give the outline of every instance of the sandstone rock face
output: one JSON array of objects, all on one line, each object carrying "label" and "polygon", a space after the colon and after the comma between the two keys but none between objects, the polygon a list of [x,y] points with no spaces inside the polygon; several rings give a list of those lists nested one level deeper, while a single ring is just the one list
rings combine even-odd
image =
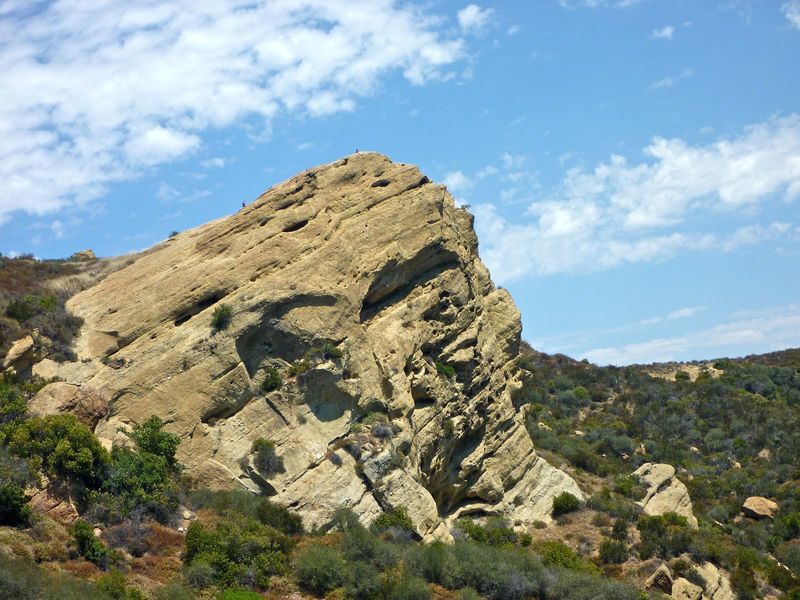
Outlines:
[{"label": "sandstone rock face", "polygon": [[66,413],[72,414],[82,423],[93,430],[102,417],[107,416],[109,408],[109,401],[103,394],[89,386],[59,382],[55,382],[44,387],[28,402],[28,411],[35,415],[42,416]]},{"label": "sandstone rock face", "polygon": [[14,341],[3,359],[2,364],[3,369],[9,368],[13,369],[16,373],[23,373],[30,369],[36,357],[36,345],[32,335],[27,335],[15,341]]},{"label": "sandstone rock face", "polygon": [[743,504],[742,511],[746,516],[757,519],[763,519],[765,518],[772,519],[777,511],[779,507],[777,503],[764,497],[757,496],[753,496],[747,498]]},{"label": "sandstone rock face", "polygon": [[694,568],[703,580],[704,596],[710,600],[736,600],[730,582],[729,577],[717,568],[713,563],[707,562]]},{"label": "sandstone rock face", "polygon": [[[179,234],[69,301],[68,309],[86,320],[76,350],[81,362],[62,365],[58,374],[70,382],[88,384],[112,398],[112,415],[97,425],[97,434],[111,441],[120,426],[131,426],[157,413],[182,440],[178,456],[197,485],[219,488],[240,487],[264,493],[303,515],[309,527],[324,524],[338,506],[350,506],[366,523],[391,506],[405,505],[420,536],[445,538],[449,520],[465,514],[502,514],[518,524],[549,519],[553,497],[565,490],[584,498],[575,481],[537,456],[514,400],[521,386],[515,366],[521,331],[520,316],[507,291],[495,288],[478,255],[471,214],[457,207],[443,186],[430,183],[415,167],[394,163],[379,154],[362,153],[305,172],[273,188],[234,215]],[[268,473],[259,472],[251,456],[251,443],[260,437],[274,441],[282,466]],[[232,311],[229,325],[218,330],[211,326],[214,311],[225,304]],[[270,369],[278,369],[284,381],[280,389],[262,393],[262,385]],[[372,413],[385,415],[390,423],[381,429],[360,423]]]},{"label": "sandstone rock face", "polygon": [[675,477],[675,468],[669,464],[645,463],[632,474],[639,476],[641,483],[647,487],[646,496],[638,502],[647,515],[662,515],[668,512],[673,512],[679,515],[686,517],[690,525],[695,528],[698,526],[697,520],[693,514],[692,506],[688,491],[685,485]]},{"label": "sandstone rock face", "polygon": [[645,588],[649,590],[658,590],[670,595],[672,589],[673,581],[672,575],[668,566],[662,563],[656,570],[645,582]]},{"label": "sandstone rock face", "polygon": [[703,596],[703,589],[700,587],[683,578],[678,578],[673,582],[671,596],[675,600],[700,600]]},{"label": "sandstone rock face", "polygon": [[76,504],[80,491],[77,487],[72,487],[66,483],[56,484],[51,483],[46,477],[42,477],[38,485],[32,486],[26,492],[29,499],[29,507],[38,513],[46,513],[55,520],[65,524],[72,523],[79,515]]}]

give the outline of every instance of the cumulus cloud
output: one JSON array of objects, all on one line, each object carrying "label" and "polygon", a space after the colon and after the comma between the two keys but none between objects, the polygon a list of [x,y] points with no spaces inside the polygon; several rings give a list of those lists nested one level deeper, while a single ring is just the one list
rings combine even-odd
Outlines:
[{"label": "cumulus cloud", "polygon": [[623,156],[615,155],[589,172],[578,167],[568,171],[560,186],[543,199],[529,204],[526,219],[508,219],[492,203],[474,206],[482,256],[499,282],[528,276],[603,270],[626,264],[669,259],[680,252],[715,249],[727,251],[764,240],[791,235],[791,223],[750,226],[725,234],[703,230],[703,218],[740,214],[776,197],[789,201],[800,197],[800,115],[792,115],[748,127],[740,136],[704,145],[691,145],[680,139],[655,138],[643,151],[648,160],[633,165]]},{"label": "cumulus cloud", "polygon": [[471,4],[458,11],[457,16],[459,25],[464,32],[476,32],[482,30],[489,22],[493,13],[493,9],[481,9],[477,4]]},{"label": "cumulus cloud", "polygon": [[779,350],[797,346],[800,342],[800,305],[790,305],[751,313],[736,315],[729,321],[715,326],[694,331],[685,335],[647,340],[616,347],[597,348],[584,353],[581,357],[602,365],[608,364],[619,365],[672,361],[688,354],[701,358],[710,358],[740,354],[744,351],[759,353]]},{"label": "cumulus cloud", "polygon": [[800,0],[791,0],[786,2],[782,6],[782,11],[786,19],[793,28],[800,30]]},{"label": "cumulus cloud", "polygon": [[671,40],[674,34],[675,28],[671,26],[666,26],[659,29],[654,30],[651,35],[651,39]]},{"label": "cumulus cloud", "polygon": [[[140,0],[132,3],[78,2],[33,3],[10,1],[2,2],[0,30],[0,166],[0,223],[16,210],[42,214],[99,197],[109,183],[136,176],[143,169],[185,157],[200,148],[204,130],[244,123],[268,132],[270,118],[296,112],[317,116],[354,109],[356,98],[374,93],[383,77],[396,70],[413,86],[452,75],[446,71],[464,56],[464,40],[450,36],[446,20],[395,0],[376,0],[356,5],[346,0],[277,0],[259,3],[243,0],[226,2],[177,0]],[[468,7],[458,15],[461,27],[472,31],[488,18],[490,10]]]},{"label": "cumulus cloud", "polygon": [[468,190],[472,188],[474,184],[471,178],[467,177],[462,171],[453,171],[446,174],[443,181],[450,191],[457,194]]}]

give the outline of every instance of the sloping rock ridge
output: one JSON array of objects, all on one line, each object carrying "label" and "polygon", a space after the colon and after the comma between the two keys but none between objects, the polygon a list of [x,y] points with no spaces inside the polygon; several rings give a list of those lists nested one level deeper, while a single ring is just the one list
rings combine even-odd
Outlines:
[{"label": "sloping rock ridge", "polygon": [[[444,187],[432,183],[413,166],[394,163],[380,154],[362,153],[310,170],[276,186],[233,215],[180,234],[69,301],[68,309],[86,320],[76,348],[80,361],[59,365],[57,374],[67,382],[95,388],[111,399],[110,416],[100,420],[95,432],[108,443],[125,435],[120,432],[156,413],[182,440],[178,456],[195,485],[216,488],[243,488],[263,493],[303,515],[309,527],[324,525],[339,506],[349,506],[367,523],[391,507],[405,506],[420,536],[446,537],[451,520],[463,515],[503,515],[519,525],[537,520],[549,521],[553,497],[565,490],[583,498],[575,481],[537,456],[514,401],[520,386],[515,365],[520,339],[520,315],[507,291],[495,288],[478,256],[471,214],[457,207]],[[266,462],[252,455],[251,446],[260,437],[274,442],[276,455]],[[222,305],[230,308],[230,323],[217,329],[211,322]],[[282,387],[270,391],[265,381],[277,371],[282,376]]]}]

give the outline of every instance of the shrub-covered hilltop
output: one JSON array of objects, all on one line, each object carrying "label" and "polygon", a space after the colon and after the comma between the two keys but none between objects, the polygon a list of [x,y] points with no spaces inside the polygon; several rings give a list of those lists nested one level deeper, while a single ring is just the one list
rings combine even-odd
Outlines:
[{"label": "shrub-covered hilltop", "polygon": [[[794,350],[736,360],[720,360],[703,363],[601,368],[561,356],[550,356],[526,349],[519,361],[525,375],[526,423],[537,448],[557,465],[570,471],[591,495],[585,510],[563,517],[559,527],[590,555],[596,552],[606,574],[647,576],[664,560],[673,579],[682,578],[709,591],[703,576],[712,563],[729,581],[736,598],[788,597],[800,599],[800,351]],[[632,473],[655,473],[654,465],[670,465],[676,475],[660,487],[684,491],[682,517],[668,512],[658,517],[644,514],[641,506],[652,506],[647,482]]]}]

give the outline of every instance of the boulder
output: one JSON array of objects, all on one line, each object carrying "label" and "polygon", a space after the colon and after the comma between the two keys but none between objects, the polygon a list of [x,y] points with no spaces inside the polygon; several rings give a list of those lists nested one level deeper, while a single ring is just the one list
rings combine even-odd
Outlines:
[{"label": "boulder", "polygon": [[90,249],[85,249],[74,253],[70,258],[77,260],[91,260],[96,259],[95,253]]},{"label": "boulder", "polygon": [[644,585],[647,590],[660,590],[666,594],[670,594],[673,586],[673,580],[671,572],[669,568],[666,564],[662,563],[651,576],[647,578]]},{"label": "boulder", "polygon": [[78,518],[77,502],[79,497],[80,491],[77,487],[63,482],[51,482],[43,475],[39,483],[28,488],[25,492],[29,498],[29,506],[35,513],[45,513],[55,520],[64,524],[69,524]]},{"label": "boulder", "polygon": [[703,588],[692,583],[686,579],[682,578],[678,578],[674,580],[670,597],[675,600],[700,600],[703,596]]},{"label": "boulder", "polygon": [[662,515],[669,512],[673,512],[686,518],[690,526],[694,528],[698,526],[697,520],[693,513],[692,505],[687,488],[675,475],[675,468],[669,464],[645,463],[632,474],[639,477],[641,483],[647,488],[645,496],[638,502],[646,515]]},{"label": "boulder", "polygon": [[742,513],[751,518],[758,519],[772,519],[780,507],[776,502],[760,496],[751,496],[746,499],[742,507]]},{"label": "boulder", "polygon": [[735,595],[732,589],[729,578],[725,573],[717,568],[713,563],[706,562],[701,565],[696,566],[695,569],[703,581],[704,596],[709,600],[735,600]]},{"label": "boulder", "polygon": [[[361,153],[306,171],[275,186],[234,214],[180,234],[68,300],[67,308],[86,322],[76,345],[81,365],[59,366],[59,374],[72,383],[88,384],[114,399],[114,415],[97,423],[97,435],[111,441],[118,427],[139,423],[155,413],[183,440],[177,452],[187,477],[200,485],[261,491],[301,514],[309,528],[325,525],[339,506],[350,506],[366,524],[389,507],[405,505],[420,535],[433,539],[465,508],[505,517],[522,525],[538,520],[549,521],[553,498],[563,491],[585,498],[574,480],[536,454],[517,400],[522,384],[515,364],[520,348],[521,317],[508,292],[495,287],[478,254],[472,216],[414,166],[393,162],[378,153]],[[370,440],[376,460],[339,452],[340,465],[326,458],[356,438],[359,421],[372,412],[388,418],[392,440]],[[252,442],[260,437],[272,440],[285,469],[265,479],[249,466]],[[272,368],[282,373],[282,387],[263,395],[260,388]],[[230,310],[229,322],[214,327],[213,313],[224,305]]]},{"label": "boulder", "polygon": [[80,385],[61,382],[55,382],[45,386],[28,402],[28,411],[34,415],[43,416],[55,414],[73,414],[82,423],[93,430],[99,421],[108,414],[109,402],[106,396],[97,390],[87,385]]},{"label": "boulder", "polygon": [[2,366],[5,369],[10,367],[14,369],[17,373],[21,373],[31,368],[32,364],[36,361],[36,345],[32,335],[27,335],[15,341],[14,341],[3,359]]}]

